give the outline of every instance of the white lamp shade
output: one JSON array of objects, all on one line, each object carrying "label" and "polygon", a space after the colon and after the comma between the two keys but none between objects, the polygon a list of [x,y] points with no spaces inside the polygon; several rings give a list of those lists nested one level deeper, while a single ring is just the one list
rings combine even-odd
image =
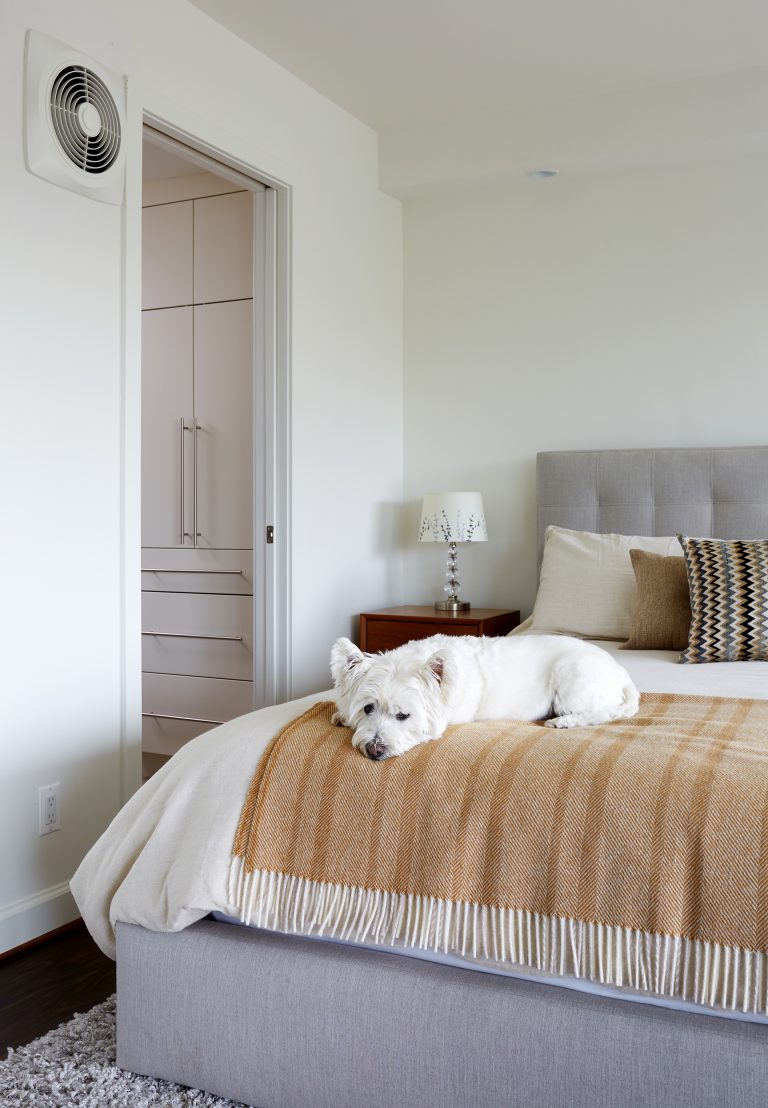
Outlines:
[{"label": "white lamp shade", "polygon": [[419,542],[483,542],[488,538],[481,494],[477,492],[444,492],[425,494],[423,501],[419,537]]}]

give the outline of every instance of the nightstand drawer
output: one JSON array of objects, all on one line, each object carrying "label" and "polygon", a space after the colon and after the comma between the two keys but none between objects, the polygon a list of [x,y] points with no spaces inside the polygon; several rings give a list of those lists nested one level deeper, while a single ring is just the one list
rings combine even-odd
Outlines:
[{"label": "nightstand drawer", "polygon": [[374,653],[394,649],[409,641],[421,639],[438,634],[457,636],[485,636],[494,637],[506,635],[519,625],[520,612],[504,609],[477,609],[465,610],[455,614],[436,611],[434,607],[420,606],[404,606],[360,614],[360,646],[363,651]]},{"label": "nightstand drawer", "polygon": [[378,620],[369,617],[366,622],[365,650],[372,653],[390,650],[398,647],[408,641],[426,638],[437,634],[463,636],[477,633],[465,625],[455,626],[444,623],[431,623],[425,622],[405,624],[389,620]]}]

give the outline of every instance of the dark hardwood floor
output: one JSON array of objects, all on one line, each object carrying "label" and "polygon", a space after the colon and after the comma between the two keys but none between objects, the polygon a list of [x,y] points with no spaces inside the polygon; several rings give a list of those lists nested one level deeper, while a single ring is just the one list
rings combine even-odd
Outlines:
[{"label": "dark hardwood floor", "polygon": [[23,1045],[44,1034],[72,1016],[76,1012],[84,1012],[104,1000],[115,991],[115,964],[100,951],[80,922],[72,928],[43,941],[7,955],[0,955],[0,1059],[6,1058],[8,1048]]}]

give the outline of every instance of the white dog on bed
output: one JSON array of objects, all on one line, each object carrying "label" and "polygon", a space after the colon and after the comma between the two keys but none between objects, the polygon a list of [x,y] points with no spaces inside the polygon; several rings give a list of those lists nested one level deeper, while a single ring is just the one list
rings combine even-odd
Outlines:
[{"label": "white dog on bed", "polygon": [[411,642],[385,654],[364,654],[347,638],[338,639],[331,651],[331,669],[336,695],[335,723],[354,728],[353,745],[374,761],[403,753],[420,743],[440,738],[449,724],[492,719],[544,720],[549,726],[565,728],[598,724],[635,715],[639,708],[639,693],[627,672],[606,651],[577,639],[555,635],[535,635],[508,637],[458,637],[439,635]]}]

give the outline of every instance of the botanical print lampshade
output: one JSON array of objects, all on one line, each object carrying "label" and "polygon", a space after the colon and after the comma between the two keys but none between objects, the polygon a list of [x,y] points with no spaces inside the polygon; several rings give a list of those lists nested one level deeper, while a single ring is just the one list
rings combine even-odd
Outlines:
[{"label": "botanical print lampshade", "polygon": [[442,492],[424,494],[419,535],[419,542],[486,542],[488,538],[481,494],[477,492]]}]

